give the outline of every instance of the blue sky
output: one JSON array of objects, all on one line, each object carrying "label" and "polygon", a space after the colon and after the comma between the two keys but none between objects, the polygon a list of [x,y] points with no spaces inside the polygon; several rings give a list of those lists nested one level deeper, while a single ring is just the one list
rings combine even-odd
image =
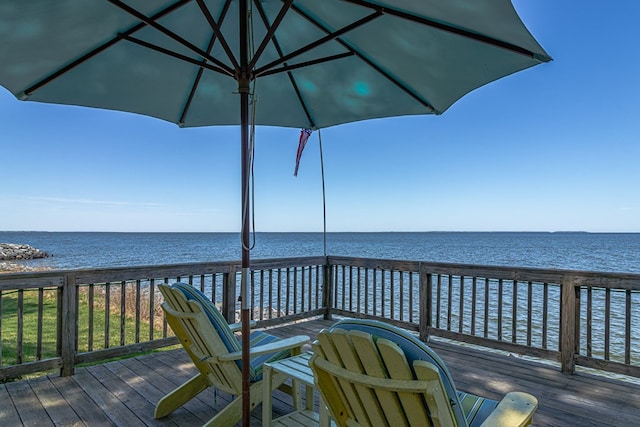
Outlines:
[{"label": "blue sky", "polygon": [[[640,38],[640,3],[629,0],[604,3],[594,1],[516,0],[514,4],[525,24],[555,61],[496,81],[467,95],[442,115],[382,119],[322,129],[325,165],[328,231],[545,231],[640,232],[640,58],[634,46]],[[0,86],[0,230],[99,231],[238,231],[240,227],[239,128],[233,127],[181,129],[172,124],[137,115],[75,107],[20,102]],[[321,181],[317,132],[312,135],[304,153],[298,178],[292,177],[299,130],[258,127],[256,136],[255,197],[255,223],[258,231],[321,231],[323,226]]]}]

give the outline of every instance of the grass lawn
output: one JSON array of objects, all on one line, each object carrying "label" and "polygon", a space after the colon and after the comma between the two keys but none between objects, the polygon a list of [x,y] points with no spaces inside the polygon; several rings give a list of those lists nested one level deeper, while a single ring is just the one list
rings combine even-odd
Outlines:
[{"label": "grass lawn", "polygon": [[[56,357],[58,307],[57,290],[24,290],[23,292],[15,291],[5,291],[0,294],[0,342],[1,350],[0,367]],[[78,305],[78,352],[101,349],[121,346],[121,325],[120,294],[112,292],[109,307],[108,325],[105,321],[106,309],[104,287],[96,288],[93,299],[93,331],[90,331],[90,322],[89,297],[87,289],[83,289],[79,292]],[[124,318],[124,345],[136,343],[136,308],[127,303]],[[145,309],[141,307],[140,312],[147,315],[141,317],[138,325],[140,341],[148,341],[150,328],[148,310],[148,302]],[[163,326],[157,317],[154,323],[154,339],[162,336]],[[19,337],[18,320],[22,317],[22,335]],[[21,308],[22,316],[18,316]],[[109,336],[106,343],[105,336]],[[38,342],[42,343],[38,349]]]}]

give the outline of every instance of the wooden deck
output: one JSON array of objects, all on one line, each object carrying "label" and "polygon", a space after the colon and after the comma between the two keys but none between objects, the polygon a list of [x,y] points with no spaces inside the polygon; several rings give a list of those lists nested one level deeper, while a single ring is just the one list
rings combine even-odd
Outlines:
[{"label": "wooden deck", "polygon": [[[196,371],[183,350],[179,349],[78,369],[73,377],[63,377],[53,374],[33,379],[0,384],[0,426],[174,426],[196,426],[211,418],[212,414],[227,404],[229,395],[208,390],[165,419],[153,420],[154,404],[165,394],[194,375]],[[509,391],[518,390],[529,392],[539,399],[540,405],[534,420],[534,426],[631,426],[640,424],[640,385],[629,382],[582,373],[569,376],[560,373],[558,367],[524,360],[519,358],[441,342],[434,342],[430,344],[444,359],[453,375],[457,388],[497,399]],[[314,336],[321,328],[330,326],[332,322],[314,320],[271,330],[274,334],[284,336],[303,334]],[[290,407],[285,395],[278,393],[274,399],[274,413],[286,413]],[[252,425],[260,426],[261,406],[253,411]]]}]

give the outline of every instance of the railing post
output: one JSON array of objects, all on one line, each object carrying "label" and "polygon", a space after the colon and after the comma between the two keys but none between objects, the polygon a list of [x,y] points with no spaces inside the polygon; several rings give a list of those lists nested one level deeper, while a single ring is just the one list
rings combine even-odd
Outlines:
[{"label": "railing post", "polygon": [[333,270],[331,265],[329,265],[328,258],[325,258],[325,263],[323,267],[323,277],[322,300],[324,311],[324,320],[332,320],[331,301],[333,301],[332,293],[333,287],[332,288],[333,278]]},{"label": "railing post", "polygon": [[73,276],[69,274],[65,274],[62,290],[62,296],[61,300],[59,329],[60,347],[60,355],[62,359],[62,365],[60,371],[60,376],[69,376],[74,374],[76,347],[76,334],[78,322],[78,316],[76,298],[77,288]]},{"label": "railing post", "polygon": [[569,374],[573,374],[575,370],[576,338],[578,315],[577,306],[578,290],[575,286],[575,276],[565,276],[562,283],[560,315],[561,323],[560,355],[561,359],[561,372]]},{"label": "railing post", "polygon": [[429,338],[429,334],[432,320],[432,274],[428,273],[426,268],[421,262],[419,265],[419,337],[422,341],[427,342]]},{"label": "railing post", "polygon": [[235,323],[236,321],[235,317],[236,299],[237,298],[236,291],[236,266],[232,264],[229,267],[229,272],[224,274],[223,278],[222,299],[222,314],[229,323]]}]

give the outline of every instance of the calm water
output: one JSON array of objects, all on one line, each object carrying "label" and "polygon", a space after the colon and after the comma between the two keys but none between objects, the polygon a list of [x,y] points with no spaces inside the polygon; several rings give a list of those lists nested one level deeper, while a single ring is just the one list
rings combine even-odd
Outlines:
[{"label": "calm water", "polygon": [[[640,273],[640,234],[570,233],[470,233],[429,232],[425,233],[329,233],[327,237],[327,253],[334,255],[494,265]],[[112,233],[0,232],[0,242],[28,244],[53,254],[53,258],[24,262],[30,265],[44,264],[58,269],[150,265],[240,259],[240,241],[238,233]],[[323,255],[323,233],[257,233],[255,249],[251,252],[253,258],[269,258]]]}]

